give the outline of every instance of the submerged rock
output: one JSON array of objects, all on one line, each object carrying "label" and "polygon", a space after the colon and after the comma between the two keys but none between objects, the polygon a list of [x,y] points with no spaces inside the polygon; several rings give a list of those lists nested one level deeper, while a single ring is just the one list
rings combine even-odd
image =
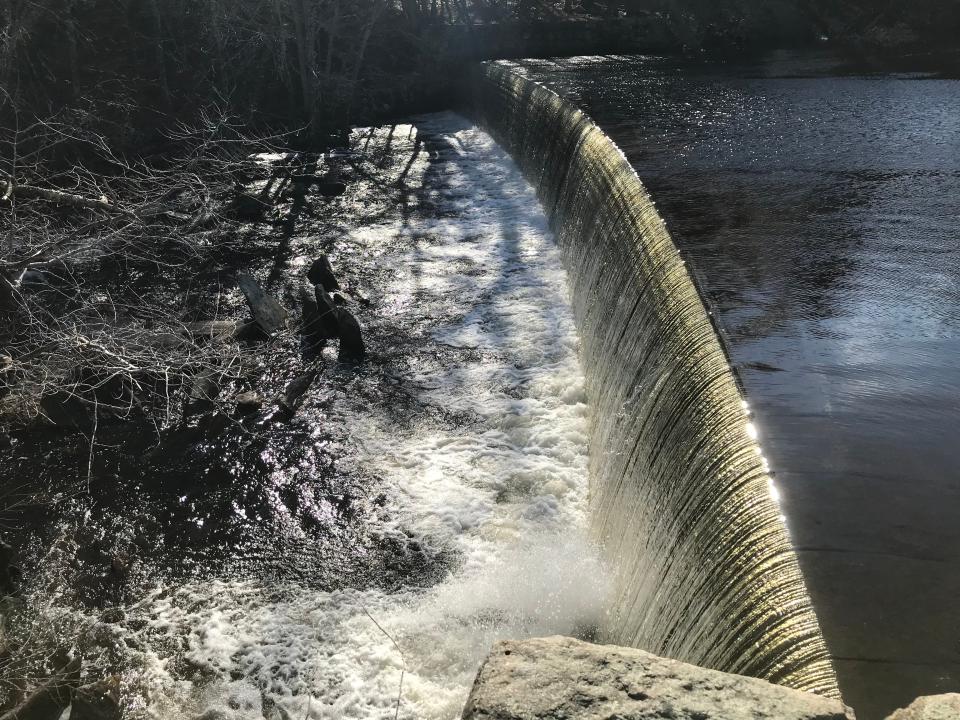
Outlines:
[{"label": "submerged rock", "polygon": [[57,720],[70,703],[73,690],[79,683],[81,666],[81,661],[78,657],[68,662],[53,676],[42,684],[17,706],[0,716],[0,720]]},{"label": "submerged rock", "polygon": [[254,391],[248,391],[237,395],[235,399],[237,414],[244,416],[249,415],[257,411],[262,407],[264,400],[260,394]]},{"label": "submerged rock", "polygon": [[238,191],[233,199],[230,207],[234,215],[238,219],[248,221],[257,221],[262,219],[271,206],[257,197],[246,192]]},{"label": "submerged rock", "polygon": [[119,703],[120,697],[120,679],[114,676],[103,680],[77,688],[74,694],[70,712],[69,720],[121,720],[121,711]]},{"label": "submerged rock", "polygon": [[949,693],[940,695],[928,696],[919,698],[905,708],[897,710],[887,720],[955,720],[960,717],[960,693]]},{"label": "submerged rock", "polygon": [[754,720],[761,717],[783,720],[852,720],[852,716],[841,702],[787,688],[756,679],[719,672],[659,657],[637,649],[595,645],[562,636],[518,641],[506,641],[496,644],[479,672],[463,714],[463,720],[606,720],[613,717],[622,720],[703,720],[708,717],[726,720]]},{"label": "submerged rock", "polygon": [[346,192],[346,184],[341,181],[331,181],[320,181],[315,183],[314,186],[318,194],[325,197],[336,197],[342,195]]}]

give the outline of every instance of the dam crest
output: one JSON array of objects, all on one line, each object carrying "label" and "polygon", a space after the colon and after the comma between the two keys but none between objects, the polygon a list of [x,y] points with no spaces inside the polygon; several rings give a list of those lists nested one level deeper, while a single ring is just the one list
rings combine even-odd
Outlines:
[{"label": "dam crest", "polygon": [[743,394],[715,328],[681,256],[642,181],[618,147],[585,113],[546,87],[527,78],[506,61],[479,65],[470,77],[467,113],[509,152],[537,192],[559,244],[568,274],[592,414],[589,427],[590,526],[616,579],[609,609],[600,629],[600,639],[727,672],[757,677],[797,689],[839,698],[834,670],[777,499],[776,491]]}]

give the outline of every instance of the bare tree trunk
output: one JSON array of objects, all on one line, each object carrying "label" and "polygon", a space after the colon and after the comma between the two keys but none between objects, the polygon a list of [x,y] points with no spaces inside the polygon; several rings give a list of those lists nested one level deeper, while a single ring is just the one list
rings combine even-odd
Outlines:
[{"label": "bare tree trunk", "polygon": [[389,0],[378,0],[372,8],[368,22],[364,28],[361,40],[356,55],[348,87],[349,96],[344,115],[349,118],[355,97],[359,79],[365,59],[367,49],[372,32],[386,8]]},{"label": "bare tree trunk", "polygon": [[149,0],[149,6],[154,34],[153,43],[154,61],[161,92],[164,109],[168,110],[172,107],[166,63],[166,58],[164,48],[165,42],[163,31],[162,15],[156,0]]},{"label": "bare tree trunk", "polygon": [[303,106],[310,126],[310,132],[315,137],[320,131],[320,114],[316,54],[316,25],[308,0],[295,0],[293,11],[293,19],[298,58],[298,65]]}]

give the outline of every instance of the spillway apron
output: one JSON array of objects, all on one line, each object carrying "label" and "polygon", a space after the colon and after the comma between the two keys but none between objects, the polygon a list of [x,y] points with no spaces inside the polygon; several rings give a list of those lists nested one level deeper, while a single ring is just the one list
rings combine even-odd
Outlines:
[{"label": "spillway apron", "polygon": [[712,323],[672,239],[639,178],[618,147],[584,113],[546,87],[523,77],[504,61],[477,66],[470,79],[467,112],[508,150],[536,189],[560,244],[569,276],[592,412],[590,433],[591,525],[617,578],[612,606],[602,631],[603,639],[729,672],[755,676],[798,689],[838,697],[834,671],[791,544],[749,413]]}]

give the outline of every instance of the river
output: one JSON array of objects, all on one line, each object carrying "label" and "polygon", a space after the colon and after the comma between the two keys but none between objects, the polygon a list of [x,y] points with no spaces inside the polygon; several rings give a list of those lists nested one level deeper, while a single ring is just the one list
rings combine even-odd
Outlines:
[{"label": "river", "polygon": [[[70,648],[84,659],[85,679],[118,676],[126,717],[267,720],[311,718],[458,718],[480,663],[496,639],[559,634],[590,637],[604,610],[606,581],[587,533],[587,402],[565,272],[536,195],[507,154],[463,117],[444,112],[409,124],[354,130],[349,148],[318,160],[336,167],[350,190],[336,201],[308,198],[324,212],[299,219],[283,255],[277,231],[265,225],[237,229],[268,252],[247,261],[266,287],[293,309],[307,268],[320,251],[329,253],[341,283],[368,303],[350,303],[363,325],[369,357],[361,366],[339,362],[331,346],[318,358],[303,358],[295,331],[244,351],[244,364],[270,403],[289,379],[311,368],[320,373],[290,422],[272,423],[237,415],[225,395],[220,410],[234,420],[212,433],[211,416],[193,416],[158,427],[106,421],[92,434],[21,430],[0,458],[6,510],[0,518],[24,574],[19,598],[1,603],[6,641],[14,650],[2,677],[49,673],[43,658]],[[221,294],[219,272],[195,281],[218,298],[220,316],[244,316],[243,300],[226,272]],[[4,701],[17,692],[16,679],[0,684]]]}]

